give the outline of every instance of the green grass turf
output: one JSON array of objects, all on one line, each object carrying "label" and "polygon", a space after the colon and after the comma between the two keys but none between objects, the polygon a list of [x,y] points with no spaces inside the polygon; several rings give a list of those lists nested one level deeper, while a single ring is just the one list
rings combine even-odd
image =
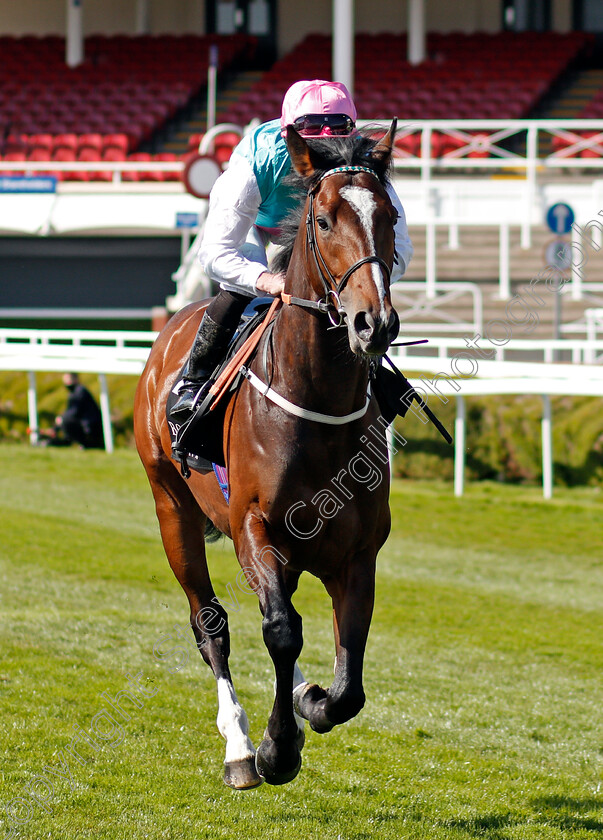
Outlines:
[{"label": "green grass turf", "polygon": [[[0,840],[11,833],[4,803],[13,802],[13,817],[24,821],[15,837],[64,839],[207,838],[360,840],[366,838],[545,840],[596,838],[603,832],[603,583],[602,498],[596,489],[559,490],[551,503],[542,500],[539,489],[474,483],[463,499],[454,499],[450,484],[398,482],[391,493],[395,527],[380,557],[376,606],[366,658],[365,683],[368,704],[356,719],[324,736],[308,731],[301,774],[289,785],[236,793],[222,784],[223,742],[215,727],[216,703],[213,677],[195,650],[180,671],[169,673],[173,658],[158,663],[152,656],[154,642],[187,620],[187,604],[164,556],[146,478],[134,452],[123,449],[114,454],[0,445],[0,570],[1,582],[0,740],[5,747],[0,769]],[[273,670],[262,641],[256,598],[235,588],[237,566],[228,540],[209,548],[217,595],[225,598],[231,582],[240,606],[231,616],[233,674],[257,746],[272,703]],[[148,691],[157,690],[125,721],[113,747],[83,748],[85,767],[65,753],[76,724],[90,731],[92,718],[108,705],[99,693],[125,690],[127,672],[142,672]],[[332,676],[333,646],[329,602],[319,583],[305,575],[295,602],[304,619],[303,670],[311,680],[328,684]],[[58,766],[65,754],[73,780],[43,771]],[[46,807],[26,796],[30,783]],[[42,774],[53,782],[50,790],[34,778]]]}]

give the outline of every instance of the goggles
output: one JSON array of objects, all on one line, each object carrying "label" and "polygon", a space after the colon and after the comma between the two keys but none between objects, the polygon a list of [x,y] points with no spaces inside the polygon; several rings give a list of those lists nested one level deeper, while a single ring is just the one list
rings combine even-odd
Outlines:
[{"label": "goggles", "polygon": [[326,136],[349,136],[355,130],[355,122],[348,116],[344,114],[309,114],[297,118],[293,123],[293,127],[303,136],[311,137]]}]

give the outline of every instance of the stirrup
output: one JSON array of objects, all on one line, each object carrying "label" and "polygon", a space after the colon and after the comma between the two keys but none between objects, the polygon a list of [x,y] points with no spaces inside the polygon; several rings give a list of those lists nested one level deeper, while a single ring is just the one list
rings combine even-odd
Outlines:
[{"label": "stirrup", "polygon": [[170,415],[178,415],[186,412],[192,415],[211,383],[211,378],[207,378],[199,381],[184,379],[178,390],[179,397],[170,410]]}]

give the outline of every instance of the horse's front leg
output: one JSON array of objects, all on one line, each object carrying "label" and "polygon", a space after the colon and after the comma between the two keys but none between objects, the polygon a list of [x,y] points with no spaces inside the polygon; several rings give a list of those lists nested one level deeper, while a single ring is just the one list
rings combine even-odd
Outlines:
[{"label": "horse's front leg", "polygon": [[237,549],[240,564],[246,571],[251,585],[257,592],[263,617],[262,627],[264,641],[274,665],[276,679],[274,704],[263,739],[257,750],[256,765],[258,772],[269,784],[275,785],[289,783],[298,773],[301,767],[301,748],[303,744],[303,730],[297,722],[293,707],[292,690],[302,676],[295,664],[303,645],[301,618],[291,603],[291,593],[295,590],[299,574],[288,570],[286,558],[271,546],[263,521],[259,516],[248,514],[238,542]]},{"label": "horse's front leg", "polygon": [[308,720],[312,729],[320,733],[328,732],[336,725],[343,723],[357,715],[364,705],[365,701],[362,678],[364,654],[373,610],[375,581],[375,553],[367,553],[356,557],[347,567],[344,575],[337,579],[330,579],[324,583],[333,600],[336,655],[335,675],[331,687],[326,690],[315,684],[299,685],[294,691],[295,708],[299,715]]},{"label": "horse's front leg", "polygon": [[[219,709],[217,719],[218,729],[226,741],[224,765],[224,782],[231,787],[241,789],[256,787],[263,782],[255,770],[255,750],[248,734],[249,728],[247,716],[237,698],[229,667],[230,639],[226,612],[217,599],[209,577],[203,535],[206,519],[187,485],[167,457],[159,451],[154,460],[147,458],[145,464],[154,496],[164,547],[170,564],[189,601],[191,627],[200,653],[216,677]],[[157,655],[163,656],[162,647],[173,637],[170,635],[157,644]]]}]

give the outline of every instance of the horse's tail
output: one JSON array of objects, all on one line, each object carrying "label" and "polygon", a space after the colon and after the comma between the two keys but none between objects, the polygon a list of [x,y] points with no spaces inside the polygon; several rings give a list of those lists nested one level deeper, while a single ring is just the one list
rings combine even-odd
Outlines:
[{"label": "horse's tail", "polygon": [[211,520],[207,517],[204,534],[206,543],[213,543],[217,541],[220,537],[224,536],[224,535]]}]

